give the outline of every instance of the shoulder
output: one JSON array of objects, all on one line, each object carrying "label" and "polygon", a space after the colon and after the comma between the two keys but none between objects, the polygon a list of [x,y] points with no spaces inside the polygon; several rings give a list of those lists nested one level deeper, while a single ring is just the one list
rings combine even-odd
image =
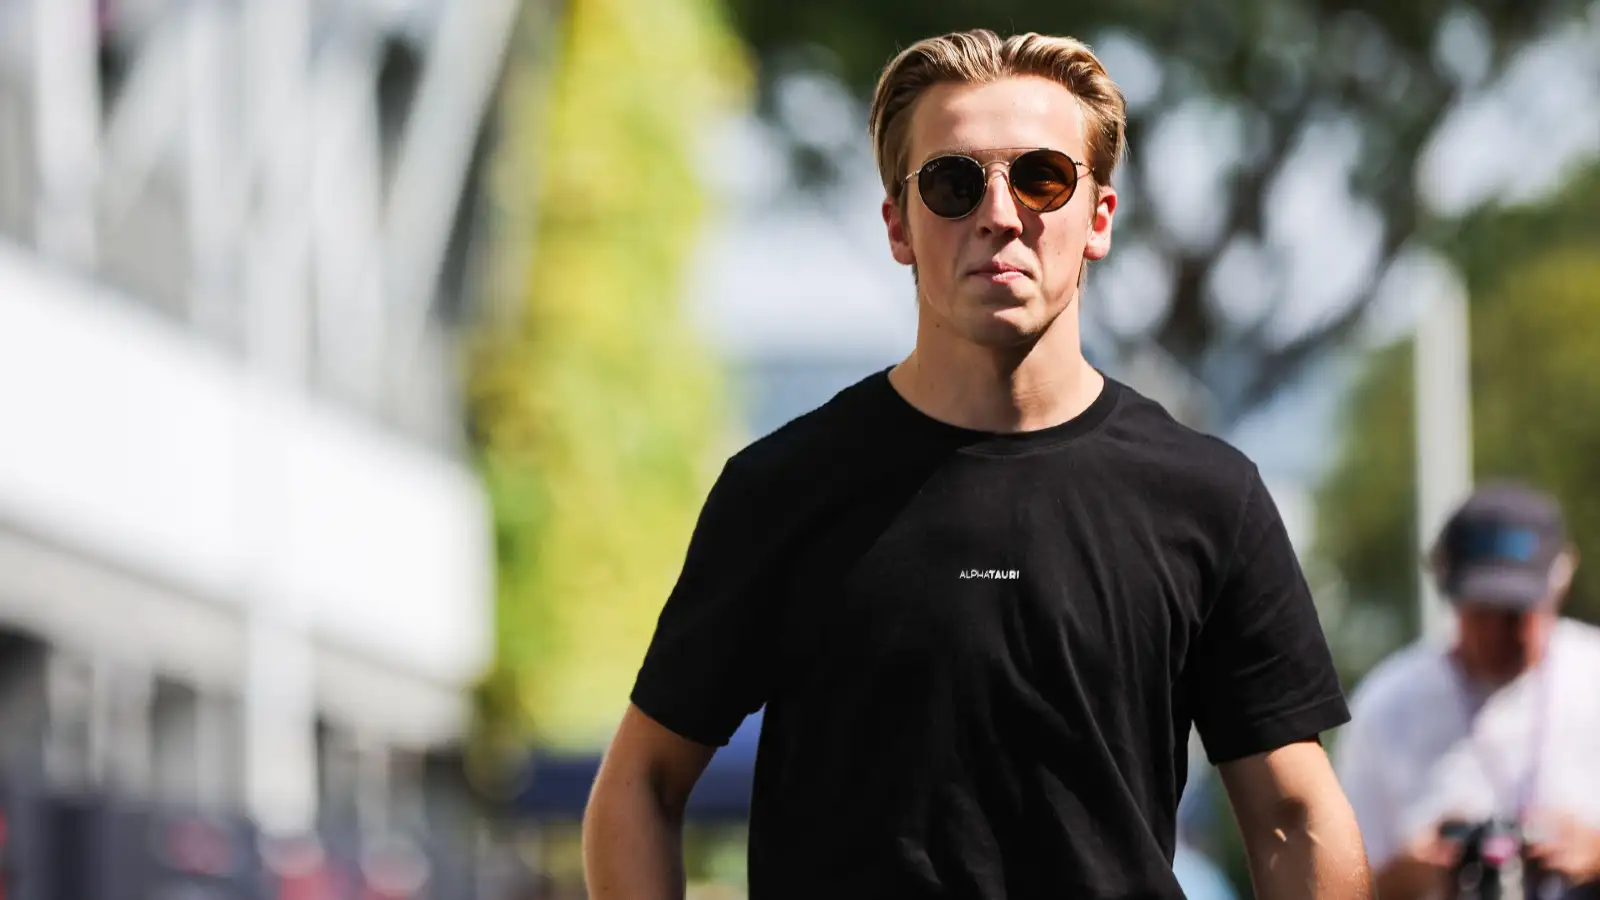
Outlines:
[{"label": "shoulder", "polygon": [[1119,398],[1117,409],[1100,433],[1108,455],[1124,480],[1137,486],[1142,497],[1167,498],[1180,508],[1219,517],[1218,526],[1227,521],[1237,525],[1248,512],[1247,501],[1271,503],[1258,465],[1247,454],[1225,439],[1179,422],[1165,407],[1128,385],[1116,382]]},{"label": "shoulder", "polygon": [[884,420],[886,375],[880,371],[848,385],[823,404],[799,416],[743,447],[728,460],[722,480],[747,488],[762,486],[777,489],[792,485],[802,485],[830,464],[847,463],[872,446],[878,435],[877,425]]},{"label": "shoulder", "polygon": [[1111,381],[1120,395],[1117,409],[1103,432],[1107,439],[1120,445],[1137,460],[1150,465],[1189,474],[1192,479],[1215,477],[1234,480],[1247,479],[1255,472],[1255,464],[1245,453],[1223,438],[1204,432],[1178,421],[1164,406],[1125,383]]},{"label": "shoulder", "polygon": [[1564,644],[1571,645],[1600,657],[1600,627],[1575,619],[1563,617],[1558,620],[1555,627],[1555,639]]},{"label": "shoulder", "polygon": [[1553,637],[1556,648],[1554,660],[1559,666],[1570,671],[1580,670],[1594,675],[1600,681],[1600,628],[1582,621],[1563,617],[1557,621]]}]

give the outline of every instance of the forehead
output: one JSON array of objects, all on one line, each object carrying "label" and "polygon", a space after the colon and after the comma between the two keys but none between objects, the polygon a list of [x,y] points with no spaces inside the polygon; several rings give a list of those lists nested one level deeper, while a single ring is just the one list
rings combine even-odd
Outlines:
[{"label": "forehead", "polygon": [[1081,161],[1085,159],[1086,133],[1083,109],[1077,98],[1065,86],[1043,77],[1027,76],[1005,78],[986,84],[943,83],[927,89],[913,107],[909,135],[908,159],[913,166],[938,153],[956,151],[969,152],[998,148],[1044,147],[1060,150]]},{"label": "forehead", "polygon": [[1481,604],[1465,600],[1458,607],[1460,617],[1463,621],[1482,626],[1517,626],[1539,618],[1543,609],[1510,609],[1489,604]]}]

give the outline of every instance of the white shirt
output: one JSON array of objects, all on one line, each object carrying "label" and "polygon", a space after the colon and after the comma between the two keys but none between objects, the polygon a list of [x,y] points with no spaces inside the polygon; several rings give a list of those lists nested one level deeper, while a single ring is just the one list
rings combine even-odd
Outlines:
[{"label": "white shirt", "polygon": [[[1373,869],[1381,868],[1410,841],[1445,817],[1476,819],[1517,815],[1518,785],[1532,769],[1539,720],[1543,717],[1545,734],[1531,794],[1530,811],[1561,811],[1600,829],[1600,629],[1566,618],[1556,622],[1545,663],[1487,697],[1468,700],[1446,647],[1417,643],[1395,654],[1372,671],[1351,696],[1351,722],[1343,728],[1334,751],[1340,779],[1356,814]],[[1482,699],[1474,720],[1472,705]]]}]

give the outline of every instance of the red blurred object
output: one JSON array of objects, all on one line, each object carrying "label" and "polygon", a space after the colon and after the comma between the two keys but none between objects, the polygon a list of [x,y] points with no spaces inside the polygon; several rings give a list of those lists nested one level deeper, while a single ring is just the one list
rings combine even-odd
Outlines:
[{"label": "red blurred object", "polygon": [[165,830],[160,846],[160,857],[172,868],[189,874],[219,877],[232,873],[235,868],[235,851],[233,838],[225,827],[200,819],[186,819],[175,822]]},{"label": "red blurred object", "polygon": [[1491,865],[1498,867],[1504,864],[1518,854],[1519,848],[1517,840],[1512,835],[1495,835],[1485,839],[1482,850],[1482,855],[1485,861]]},{"label": "red blurred object", "polygon": [[264,848],[263,860],[267,873],[275,878],[275,891],[271,900],[340,900],[339,885],[327,862],[327,857],[318,841],[308,838],[273,841]]}]

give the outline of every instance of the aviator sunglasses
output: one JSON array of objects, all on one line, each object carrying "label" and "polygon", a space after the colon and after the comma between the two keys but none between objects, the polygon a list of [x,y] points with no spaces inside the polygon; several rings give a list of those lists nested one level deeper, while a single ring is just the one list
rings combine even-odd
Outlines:
[{"label": "aviator sunglasses", "polygon": [[[963,154],[947,154],[932,158],[903,180],[903,184],[915,177],[923,204],[937,216],[948,219],[961,219],[975,210],[984,198],[990,181],[987,166],[974,158]],[[1055,149],[1029,149],[1008,163],[1001,162],[1007,169],[1006,180],[1011,194],[1022,206],[1039,213],[1057,210],[1070,201],[1078,182],[1078,166],[1088,167]]]}]

